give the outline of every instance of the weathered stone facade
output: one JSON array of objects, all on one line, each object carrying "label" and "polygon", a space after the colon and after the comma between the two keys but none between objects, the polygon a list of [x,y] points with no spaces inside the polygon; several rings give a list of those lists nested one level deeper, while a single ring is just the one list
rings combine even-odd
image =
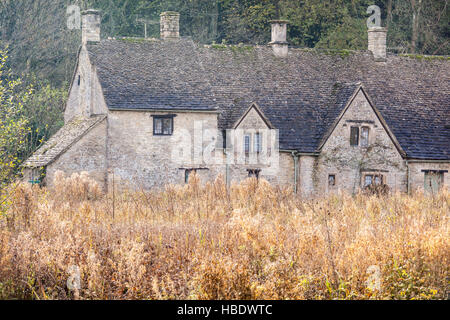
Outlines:
[{"label": "weathered stone facade", "polygon": [[172,135],[167,136],[153,135],[153,115],[165,115],[170,113],[158,112],[143,112],[111,111],[108,116],[108,166],[110,170],[110,179],[113,172],[116,180],[119,184],[126,184],[130,182],[137,187],[146,189],[170,184],[185,183],[185,169],[198,169],[197,173],[203,181],[215,178],[222,171],[214,165],[206,166],[201,159],[194,162],[194,139],[204,139],[203,146],[210,142],[200,136],[195,131],[195,125],[201,126],[205,129],[217,130],[217,113],[188,113],[184,112],[172,113],[174,130]]},{"label": "weathered stone facade", "polygon": [[449,177],[450,166],[448,162],[418,161],[408,161],[409,174],[409,192],[422,191],[424,190],[424,183],[425,171],[433,171],[440,172],[443,176],[443,185],[448,188],[450,188],[450,175]]},{"label": "weathered stone facade", "polygon": [[82,47],[80,50],[76,71],[74,75],[66,105],[64,117],[66,123],[74,117],[79,116],[89,117],[92,115],[106,114],[108,109],[102,91],[102,89],[95,66],[92,65],[86,47]]},{"label": "weathered stone facade", "polygon": [[[371,175],[375,174],[382,175],[385,183],[393,191],[406,191],[406,176],[407,172],[404,160],[372,107],[361,89],[350,104],[323,146],[315,164],[316,168],[313,169],[313,183],[315,191],[320,194],[332,191],[343,190],[353,193],[359,190],[363,185],[365,175]],[[350,146],[351,127],[358,127],[360,133],[362,127],[368,128],[369,132],[367,146],[362,146],[362,137],[359,135],[359,144],[355,146]],[[328,175],[335,175],[335,185],[328,185]]]},{"label": "weathered stone facade", "polygon": [[160,33],[162,39],[167,39],[167,40],[180,38],[179,37],[179,24],[180,14],[176,12],[162,12],[161,15]]},{"label": "weathered stone facade", "polygon": [[[64,115],[67,122],[76,117],[90,117],[103,113],[107,118],[91,130],[47,167],[47,183],[51,186],[55,172],[61,170],[68,174],[85,170],[107,190],[114,184],[116,188],[138,188],[147,189],[172,184],[185,184],[186,170],[195,170],[203,182],[212,181],[221,174],[229,184],[241,181],[249,176],[249,170],[260,170],[259,176],[272,183],[296,189],[302,197],[311,197],[341,190],[353,193],[361,189],[366,174],[383,175],[383,181],[391,190],[404,192],[423,189],[424,179],[424,170],[449,170],[449,163],[417,162],[409,163],[409,170],[396,142],[387,130],[386,125],[373,108],[362,89],[357,92],[327,138],[318,154],[298,154],[294,151],[280,151],[278,155],[278,166],[275,171],[266,165],[248,163],[248,158],[242,163],[226,164],[227,155],[222,147],[222,132],[218,136],[217,112],[193,112],[117,111],[108,110],[95,68],[90,62],[86,51],[82,50]],[[271,124],[255,104],[237,122],[235,128],[251,136],[250,145],[254,146],[254,134],[260,130],[271,129]],[[173,136],[154,136],[153,131],[153,115],[173,115]],[[214,155],[218,160],[214,163],[205,163],[200,153],[200,161],[195,161],[195,139],[202,139],[201,149],[205,149],[208,144],[214,144]],[[365,127],[369,129],[368,146],[350,146],[350,127]],[[445,173],[443,185],[449,186],[449,176]],[[334,175],[334,185],[329,184],[329,175]],[[214,133],[206,137],[204,129],[210,130]]]},{"label": "weathered stone facade", "polygon": [[106,191],[106,186],[105,182],[107,169],[106,146],[107,132],[107,122],[105,118],[91,130],[84,135],[80,140],[71,145],[69,149],[63,153],[53,162],[46,167],[46,179],[47,185],[51,187],[53,183],[56,171],[62,171],[68,176],[74,173],[78,173],[83,171],[88,172],[91,177],[99,182],[99,183]]},{"label": "weathered stone facade", "polygon": [[386,61],[386,51],[387,29],[382,27],[373,27],[368,29],[368,50],[373,53],[374,57],[377,61]]},{"label": "weathered stone facade", "polygon": [[100,41],[100,37],[101,17],[99,10],[87,10],[82,13],[82,43],[85,44],[89,42],[89,41],[96,42]]},{"label": "weathered stone facade", "polygon": [[[294,49],[288,49],[286,38],[286,21],[274,21],[272,45],[283,45],[283,54],[269,47],[253,47],[201,46],[179,36],[179,15],[171,12],[161,14],[161,38],[174,41],[146,40],[142,42],[108,40],[99,42],[98,13],[89,10],[84,18],[83,41],[65,109],[65,126],[33,155],[24,165],[29,168],[26,178],[34,179],[34,171],[46,168],[46,180],[50,187],[56,171],[61,170],[69,174],[85,170],[108,191],[111,187],[147,189],[173,184],[183,184],[194,170],[203,182],[212,181],[221,174],[229,185],[255,175],[272,183],[292,188],[302,197],[312,197],[338,191],[357,192],[369,182],[386,184],[392,191],[413,192],[424,188],[424,183],[449,187],[450,160],[448,135],[443,134],[448,127],[448,65],[445,61],[417,62],[386,55],[386,28],[369,29],[369,51],[343,58]],[[154,119],[163,116],[174,122],[170,134],[162,135],[154,132]],[[272,145],[258,134],[277,129],[277,145]],[[228,129],[240,131],[242,135],[229,140]],[[268,150],[265,163],[260,161]]]}]

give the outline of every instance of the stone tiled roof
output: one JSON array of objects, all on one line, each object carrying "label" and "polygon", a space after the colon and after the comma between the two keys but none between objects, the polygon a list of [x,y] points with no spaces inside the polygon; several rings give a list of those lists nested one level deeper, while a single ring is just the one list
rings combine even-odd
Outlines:
[{"label": "stone tiled roof", "polygon": [[386,63],[376,63],[370,52],[337,53],[307,49],[290,49],[287,59],[274,56],[270,47],[264,46],[225,47],[220,45],[204,46],[187,39],[176,41],[150,41],[135,43],[123,40],[103,40],[97,44],[90,44],[88,48],[91,60],[97,68],[108,106],[113,109],[160,109],[219,110],[219,128],[224,129],[231,127],[252,103],[257,103],[268,119],[280,132],[280,149],[316,152],[322,138],[341,111],[359,83],[363,85],[372,101],[383,117],[409,158],[450,159],[450,98],[450,63],[447,58],[419,59],[389,55]]},{"label": "stone tiled roof", "polygon": [[107,117],[104,115],[99,115],[88,118],[78,117],[74,118],[63,126],[61,129],[46,142],[24,163],[24,167],[32,167],[36,168],[45,166],[54,161],[57,157],[63,153],[71,146],[75,143],[91,129]]}]

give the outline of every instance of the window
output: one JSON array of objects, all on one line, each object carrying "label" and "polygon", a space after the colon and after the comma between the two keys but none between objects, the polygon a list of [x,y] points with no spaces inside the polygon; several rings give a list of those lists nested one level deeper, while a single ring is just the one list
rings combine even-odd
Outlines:
[{"label": "window", "polygon": [[384,183],[383,176],[384,175],[378,174],[372,174],[370,175],[365,175],[364,178],[364,187],[367,187],[373,185],[381,185]]},{"label": "window", "polygon": [[444,178],[444,172],[446,171],[424,170],[425,174],[424,179],[424,190],[427,192],[435,193],[439,191],[443,184]]},{"label": "window", "polygon": [[185,172],[185,183],[188,183],[189,182],[189,178],[191,174],[192,173],[196,173],[196,170],[194,169],[186,169]]},{"label": "window", "polygon": [[358,146],[359,144],[359,127],[353,127],[352,125],[350,135],[350,145],[353,146]]},{"label": "window", "polygon": [[364,187],[366,187],[372,185],[373,176],[371,175],[366,175],[364,181]]},{"label": "window", "polygon": [[330,174],[328,177],[328,184],[330,187],[335,186],[336,182],[336,178],[334,174]]},{"label": "window", "polygon": [[248,171],[248,177],[256,177],[254,178],[259,179],[259,176],[261,169],[250,169],[246,170]]},{"label": "window", "polygon": [[156,135],[172,135],[173,131],[173,116],[154,116],[153,119],[153,134]]},{"label": "window", "polygon": [[383,177],[379,175],[375,175],[373,179],[374,179],[374,182],[372,182],[376,185],[381,185],[383,183],[382,178]]},{"label": "window", "polygon": [[250,135],[245,135],[244,138],[244,151],[247,156],[250,152]]},{"label": "window", "polygon": [[364,147],[368,147],[369,143],[369,127],[362,127],[361,130],[361,146]]},{"label": "window", "polygon": [[260,153],[262,152],[262,135],[258,132],[259,133],[255,133],[254,140],[254,148],[255,152]]},{"label": "window", "polygon": [[41,176],[39,168],[32,168],[30,174],[30,178],[29,182],[32,184],[40,184],[41,182],[40,180]]}]

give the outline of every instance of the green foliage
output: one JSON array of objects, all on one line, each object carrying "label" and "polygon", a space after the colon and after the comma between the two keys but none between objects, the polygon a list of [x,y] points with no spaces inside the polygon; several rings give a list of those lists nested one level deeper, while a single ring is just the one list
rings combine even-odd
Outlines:
[{"label": "green foliage", "polygon": [[423,60],[431,60],[429,61],[436,60],[450,60],[450,57],[446,56],[428,56],[412,54],[400,54],[400,56],[414,59]]},{"label": "green foliage", "polygon": [[93,8],[100,9],[102,13],[102,37],[144,37],[144,21],[146,21],[148,37],[159,38],[159,14],[164,11],[180,11],[180,32],[182,36],[190,36],[196,41],[207,44],[215,42],[265,44],[270,41],[270,19],[286,19],[290,21],[288,29],[288,40],[293,45],[312,48],[345,49],[367,49],[366,10],[369,5],[376,4],[381,8],[383,25],[388,27],[388,47],[397,52],[430,55],[445,55],[449,53],[450,9],[445,0],[422,1],[402,0],[259,0],[217,0],[213,1],[195,0],[86,0],[82,1],[70,0],[3,0],[0,9],[0,39],[11,48],[11,65],[16,74],[35,73],[38,77],[50,80],[52,85],[59,87],[62,82],[70,82],[81,34],[80,30],[69,30],[66,25],[66,9],[69,4],[78,4],[82,9]]},{"label": "green foliage", "polygon": [[419,264],[423,267],[418,270],[416,266],[415,270],[406,264],[400,264],[394,261],[386,266],[385,271],[386,272],[385,285],[389,298],[399,300],[421,300],[425,299],[427,300],[436,298],[437,290],[432,287],[429,280],[431,273],[425,266],[423,263]]},{"label": "green foliage", "polygon": [[316,43],[315,48],[331,48],[338,49],[343,48],[355,50],[365,50],[367,47],[367,31],[364,19],[358,19],[349,17],[345,17],[343,23],[331,31],[327,36],[323,37]]},{"label": "green foliage", "polygon": [[24,104],[28,101],[31,94],[31,90],[25,91],[20,91],[21,80],[13,78],[10,71],[5,65],[8,57],[5,51],[0,50],[0,188],[12,178],[17,171],[21,161],[19,155],[26,150],[26,139],[29,132],[28,121],[25,115]]},{"label": "green foliage", "polygon": [[50,81],[53,85],[58,86],[64,81],[69,81],[74,69],[77,51],[81,41],[81,35],[80,30],[71,30],[67,28],[66,10],[68,5],[77,1],[69,0],[35,0],[31,1],[25,0],[1,0],[0,11],[0,44],[9,46],[9,63],[12,70],[15,74],[23,78],[25,74],[34,73],[40,78],[44,78]]},{"label": "green foliage", "polygon": [[13,179],[19,171],[20,166],[37,148],[63,125],[62,109],[67,98],[67,86],[63,84],[62,88],[55,88],[47,81],[39,80],[33,75],[23,80],[13,75],[11,71],[6,65],[8,57],[6,51],[0,49],[0,188]]},{"label": "green foliage", "polygon": [[24,112],[28,121],[29,132],[27,136],[25,152],[19,156],[24,160],[30,156],[37,148],[60,128],[64,125],[63,110],[68,95],[67,84],[64,82],[60,88],[52,86],[50,82],[46,80],[40,80],[34,74],[26,79],[30,88],[32,93],[27,101],[24,105]]},{"label": "green foliage", "polygon": [[210,47],[213,49],[220,50],[224,50],[222,51],[229,50],[235,54],[239,53],[243,53],[252,52],[254,48],[253,46],[245,45],[242,44],[236,45],[216,44],[214,42]]}]

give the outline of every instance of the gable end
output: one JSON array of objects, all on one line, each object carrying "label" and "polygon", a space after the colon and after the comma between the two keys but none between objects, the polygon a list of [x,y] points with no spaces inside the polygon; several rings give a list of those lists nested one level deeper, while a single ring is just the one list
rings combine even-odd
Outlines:
[{"label": "gable end", "polygon": [[264,114],[260,108],[256,103],[252,103],[250,106],[244,113],[236,122],[232,127],[234,129],[236,129],[242,122],[247,116],[252,109],[254,109],[267,126],[269,129],[273,129],[275,128]]},{"label": "gable end", "polygon": [[371,108],[380,122],[386,132],[399,153],[404,159],[406,157],[406,153],[400,145],[398,141],[395,136],[389,128],[386,122],[381,114],[375,106],[362,85],[359,85],[348,101],[345,107],[333,123],[330,128],[324,136],[318,148],[319,153],[325,144],[328,140],[347,111],[352,104],[359,92],[362,92],[364,96],[367,100]]}]

